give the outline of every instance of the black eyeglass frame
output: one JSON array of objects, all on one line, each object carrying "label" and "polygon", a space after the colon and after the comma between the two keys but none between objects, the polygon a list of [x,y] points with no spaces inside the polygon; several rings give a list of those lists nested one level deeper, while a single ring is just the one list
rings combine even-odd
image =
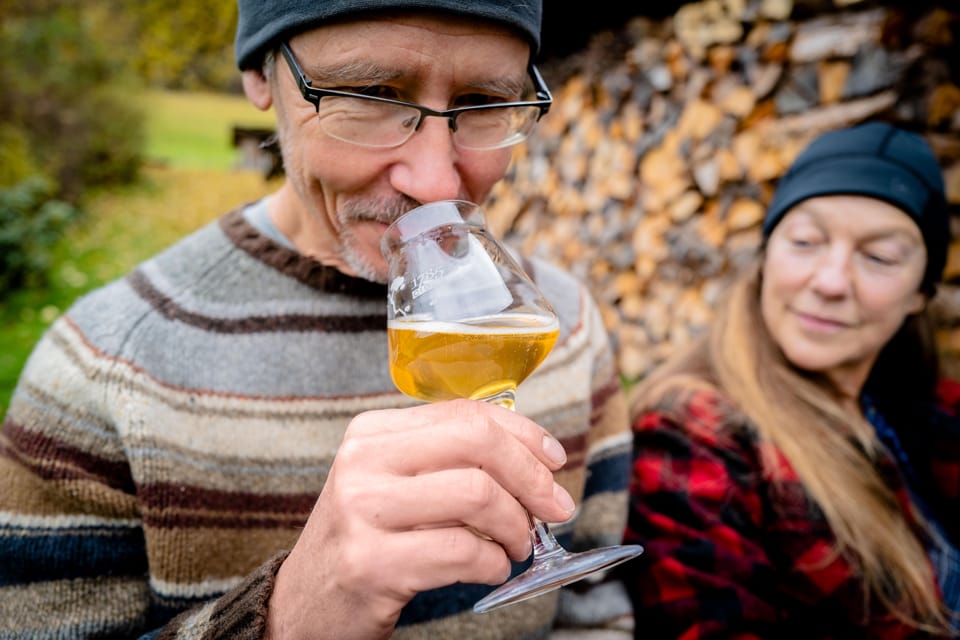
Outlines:
[{"label": "black eyeglass frame", "polygon": [[508,102],[495,104],[460,107],[444,110],[436,110],[414,103],[375,96],[371,96],[339,90],[312,87],[312,80],[308,78],[286,42],[281,42],[280,49],[292,73],[303,98],[315,106],[318,113],[321,98],[329,96],[360,99],[410,108],[419,112],[419,117],[413,132],[417,132],[426,117],[439,117],[447,119],[452,132],[457,130],[456,118],[461,114],[474,111],[533,106],[539,108],[540,112],[537,117],[537,122],[548,112],[553,101],[552,95],[537,67],[531,63],[528,67],[528,72],[533,82],[537,100]]}]

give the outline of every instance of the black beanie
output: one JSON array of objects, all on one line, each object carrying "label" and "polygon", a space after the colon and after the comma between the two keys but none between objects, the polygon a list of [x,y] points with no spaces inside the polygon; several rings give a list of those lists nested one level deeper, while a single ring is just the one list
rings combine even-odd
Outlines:
[{"label": "black beanie", "polygon": [[539,48],[543,0],[262,0],[238,0],[239,19],[235,39],[235,52],[237,64],[241,70],[259,68],[266,51],[283,39],[318,26],[328,20],[371,12],[381,12],[403,10],[427,10],[495,21],[517,29],[530,43],[534,54]]},{"label": "black beanie", "polygon": [[913,219],[920,229],[927,249],[927,267],[923,285],[928,288],[941,279],[950,239],[950,224],[942,172],[937,160],[929,146],[921,136],[880,122],[872,122],[825,133],[816,138],[798,156],[780,181],[763,221],[762,234],[767,239],[786,212],[802,201],[813,197],[840,194],[868,196],[885,201],[901,209]]}]

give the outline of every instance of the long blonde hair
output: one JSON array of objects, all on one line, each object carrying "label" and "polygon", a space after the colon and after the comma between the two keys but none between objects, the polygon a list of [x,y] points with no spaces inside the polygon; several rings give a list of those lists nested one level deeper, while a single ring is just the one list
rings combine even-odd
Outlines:
[{"label": "long blonde hair", "polygon": [[[812,500],[819,506],[836,538],[836,552],[843,555],[863,581],[865,598],[872,594],[897,618],[927,632],[949,634],[951,614],[940,598],[935,576],[924,548],[904,514],[895,494],[884,482],[874,464],[882,448],[873,428],[861,414],[844,407],[826,381],[790,366],[766,330],[759,308],[761,269],[759,261],[731,287],[708,332],[697,344],[662,366],[633,391],[633,416],[654,405],[667,394],[706,384],[719,388],[751,421],[761,441],[770,444],[787,459]],[[925,314],[910,317],[879,358],[868,382],[883,385],[887,371],[917,371],[915,395],[929,401],[936,378],[937,361],[932,336],[932,326]],[[924,531],[930,533],[916,508],[912,517]],[[764,464],[776,474],[775,460],[764,460]],[[916,360],[908,365],[901,361],[905,358]]]}]

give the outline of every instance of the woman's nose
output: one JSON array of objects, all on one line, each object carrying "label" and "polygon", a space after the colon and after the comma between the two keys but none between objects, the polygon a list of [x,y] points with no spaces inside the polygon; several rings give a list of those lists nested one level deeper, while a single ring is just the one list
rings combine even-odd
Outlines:
[{"label": "woman's nose", "polygon": [[849,251],[842,247],[836,247],[825,253],[822,258],[816,265],[812,280],[812,284],[815,290],[820,294],[827,297],[836,297],[848,294],[851,288],[851,256]]}]

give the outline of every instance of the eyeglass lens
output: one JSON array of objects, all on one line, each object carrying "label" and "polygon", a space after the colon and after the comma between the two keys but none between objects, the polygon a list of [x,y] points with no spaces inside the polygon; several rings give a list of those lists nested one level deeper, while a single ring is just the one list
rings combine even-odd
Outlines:
[{"label": "eyeglass lens", "polygon": [[[325,96],[319,101],[318,116],[325,132],[335,138],[352,143],[377,147],[388,147],[402,144],[413,134],[420,119],[420,112],[412,107],[356,98]],[[540,110],[534,106],[512,106],[508,107],[461,112],[455,116],[454,139],[461,147],[479,149],[491,149],[510,145],[522,141],[530,133],[538,118]]]}]

